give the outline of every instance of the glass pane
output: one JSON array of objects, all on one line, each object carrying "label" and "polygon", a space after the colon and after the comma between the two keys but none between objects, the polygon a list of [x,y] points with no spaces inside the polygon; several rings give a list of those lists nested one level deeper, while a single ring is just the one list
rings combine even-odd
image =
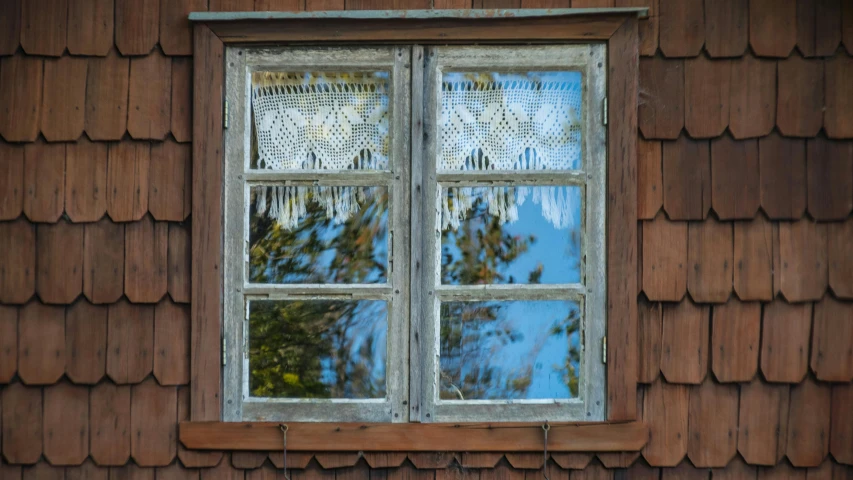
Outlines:
[{"label": "glass pane", "polygon": [[390,74],[386,71],[373,72],[254,72],[252,78],[252,138],[251,167],[257,169],[303,169],[343,170],[352,169],[387,169],[390,148],[389,129],[389,102]]},{"label": "glass pane", "polygon": [[388,256],[388,189],[383,187],[279,187],[257,186],[251,188],[249,281],[255,283],[276,284],[291,283],[383,283],[387,282]]},{"label": "glass pane", "polygon": [[440,399],[445,400],[486,400],[561,399],[576,398],[578,394],[580,359],[580,309],[577,303],[564,301],[493,301],[489,302],[443,302],[440,309]]},{"label": "glass pane", "polygon": [[460,285],[485,284],[532,284],[581,283],[582,187],[562,187],[453,187],[442,190],[442,219],[441,280],[443,284]]},{"label": "glass pane", "polygon": [[510,73],[490,72],[447,72],[443,74],[441,89],[441,106],[439,123],[440,145],[437,162],[439,170],[571,170],[581,168],[582,99],[583,95],[582,73],[575,71],[549,72],[535,71]]},{"label": "glass pane", "polygon": [[385,379],[386,370],[387,306],[384,301],[279,301],[257,300],[249,302],[249,390],[252,397],[304,398],[384,398],[386,390]]}]

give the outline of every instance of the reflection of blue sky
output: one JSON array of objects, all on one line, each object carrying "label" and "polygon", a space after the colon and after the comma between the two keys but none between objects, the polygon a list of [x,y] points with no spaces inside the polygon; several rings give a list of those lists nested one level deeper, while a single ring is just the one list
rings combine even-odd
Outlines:
[{"label": "reflection of blue sky", "polygon": [[[530,368],[531,384],[522,395],[497,387],[489,388],[481,398],[466,398],[466,400],[497,399],[565,399],[572,398],[564,373],[570,347],[580,349],[580,335],[577,331],[568,338],[566,332],[566,320],[570,315],[575,323],[579,317],[579,309],[576,303],[564,301],[515,301],[511,302],[488,302],[499,309],[498,319],[494,321],[479,322],[442,318],[442,323],[455,322],[462,324],[463,331],[469,335],[479,328],[479,334],[486,338],[478,352],[471,352],[471,345],[461,345],[462,352],[468,350],[469,356],[441,358],[442,371],[461,371],[461,376],[450,381],[460,383],[478,367],[488,366],[494,369],[498,386],[506,385],[510,379],[524,376]],[[579,362],[572,360],[575,372],[579,374]],[[502,331],[515,331],[516,335],[505,335]],[[471,302],[471,306],[483,306],[486,304]]]},{"label": "reflection of blue sky", "polygon": [[[543,267],[540,283],[546,284],[567,283],[577,283],[581,282],[579,237],[582,226],[581,187],[566,187],[571,208],[570,217],[573,221],[564,229],[558,229],[543,217],[541,205],[535,204],[530,193],[522,205],[518,207],[518,220],[502,224],[502,234],[525,239],[533,236],[536,240],[529,242],[529,249],[508,265],[501,264],[496,270],[505,278],[504,283],[528,283],[529,274],[540,265]],[[442,232],[442,255],[450,254],[455,259],[461,258],[462,253],[456,244],[456,234],[452,229]],[[459,225],[459,230],[469,229],[484,230],[486,221],[490,220],[489,216],[468,218]],[[485,249],[481,249],[480,255],[485,255]],[[533,189],[546,187],[530,187],[531,192]]]}]

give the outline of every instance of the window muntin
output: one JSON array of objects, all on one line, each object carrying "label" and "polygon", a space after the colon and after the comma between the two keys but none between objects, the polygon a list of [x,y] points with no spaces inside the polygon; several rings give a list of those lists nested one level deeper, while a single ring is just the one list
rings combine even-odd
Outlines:
[{"label": "window muntin", "polygon": [[[344,48],[228,49],[228,102],[242,122],[226,130],[226,279],[225,332],[230,347],[226,353],[224,409],[226,420],[368,421],[599,420],[604,418],[604,368],[600,361],[604,322],[604,128],[600,118],[604,91],[604,45],[533,47],[427,47],[425,65],[409,63],[423,52],[422,47]],[[280,312],[266,323],[283,325],[310,311],[357,312],[300,322],[300,327],[354,323],[371,327],[353,330],[350,343],[372,347],[373,373],[348,384],[344,374],[358,354],[332,355],[324,353],[333,342],[321,334],[313,352],[316,362],[301,362],[299,379],[284,371],[269,388],[251,365],[288,363],[252,354],[252,348],[282,342],[280,357],[292,356],[300,328],[278,330],[291,336],[261,334],[259,312],[253,318],[252,305]],[[461,83],[473,78],[509,87],[525,85],[527,98],[514,103],[501,98],[490,112],[469,102],[469,114],[477,120],[499,113],[498,122],[468,122],[461,130],[463,152],[472,137],[482,139],[467,157],[447,163],[438,131],[441,83]],[[442,247],[450,252],[459,228],[483,229],[494,217],[503,218],[493,230],[510,238],[535,235],[544,246],[513,257],[518,264],[479,278],[442,271]],[[283,126],[275,124],[275,113],[263,123],[253,116],[251,101],[255,85],[278,81],[277,91],[348,91],[346,81],[382,83],[362,98],[331,101],[326,109]],[[502,386],[485,382],[452,358],[452,352],[471,348],[441,334],[442,330],[493,332],[480,346],[501,356],[486,367]],[[269,161],[271,148],[259,148],[260,129],[272,127],[288,133],[289,162]],[[343,231],[363,233],[353,257],[373,267],[355,271],[342,269],[334,256],[342,250]],[[347,148],[329,148],[328,141],[342,134],[363,138]],[[494,343],[497,323],[520,340],[508,344]],[[364,305],[384,305],[383,315],[355,319]],[[505,316],[491,326],[477,327],[467,319],[487,318],[496,311]],[[269,236],[283,225],[289,239],[269,248]],[[294,254],[312,234],[314,251],[303,260]],[[530,94],[544,90],[561,105],[576,102],[567,110]],[[467,195],[464,215],[447,200]],[[477,226],[467,209],[487,210]],[[303,145],[292,142],[294,126],[303,129]],[[463,394],[462,400],[442,380],[443,372]],[[386,214],[357,217],[366,205]],[[347,126],[353,114],[372,123],[364,135],[364,121]],[[360,201],[340,204],[341,192]],[[456,228],[442,228],[442,212]],[[269,221],[273,202],[279,202],[274,222]],[[566,244],[557,255],[546,245]],[[375,347],[381,337],[387,342],[384,353]],[[270,264],[270,258],[288,258],[285,264]],[[410,129],[408,107],[416,109]],[[521,212],[524,222],[507,222]],[[266,208],[257,208],[264,191]],[[525,203],[506,201],[526,196]]]}]

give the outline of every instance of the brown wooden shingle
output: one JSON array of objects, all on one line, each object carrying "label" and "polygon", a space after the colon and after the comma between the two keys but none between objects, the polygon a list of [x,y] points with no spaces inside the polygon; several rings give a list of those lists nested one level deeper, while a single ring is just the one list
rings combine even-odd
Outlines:
[{"label": "brown wooden shingle", "polygon": [[90,460],[87,460],[78,467],[71,468],[71,467],[66,468],[65,473],[65,480],[108,480],[109,470],[108,468],[103,468],[98,466]]},{"label": "brown wooden shingle", "polygon": [[[200,476],[201,480],[243,480],[244,478],[243,471],[233,468],[228,458],[224,458],[216,467],[208,469],[204,469],[200,471]],[[304,479],[307,480],[314,480],[312,479]],[[333,474],[335,472],[329,472]]]},{"label": "brown wooden shingle", "polygon": [[178,142],[189,142],[192,138],[192,63],[190,58],[172,58],[171,101],[171,133]]},{"label": "brown wooden shingle", "polygon": [[77,55],[106,56],[113,44],[114,22],[114,0],[69,0],[68,11],[68,26],[67,45],[69,53]]},{"label": "brown wooden shingle", "polygon": [[768,384],[757,378],[750,383],[741,385],[740,394],[738,444],[738,450],[747,462],[754,465],[774,465],[780,461],[786,452],[789,403],[789,386]]},{"label": "brown wooden shingle", "polygon": [[[297,0],[255,0],[254,9],[256,11],[297,11],[302,10],[304,2]],[[422,4],[421,6],[413,7],[411,8],[430,8],[432,4]]]},{"label": "brown wooden shingle", "polygon": [[800,52],[806,57],[821,56],[832,56],[841,41],[841,5],[840,0],[798,0],[797,5],[797,45]]},{"label": "brown wooden shingle", "polygon": [[80,137],[84,129],[86,86],[86,79],[88,64],[87,59],[69,56],[64,56],[57,59],[46,59],[44,63],[44,84],[41,120],[41,132],[48,141],[72,141]]},{"label": "brown wooden shingle", "polygon": [[748,40],[748,27],[749,21],[748,2],[740,0],[723,0],[709,1],[705,0],[704,4],[705,26],[705,48],[711,57],[740,57],[747,48]]},{"label": "brown wooden shingle", "polygon": [[0,3],[0,55],[13,55],[19,44],[20,37],[21,9],[21,0],[9,0]]},{"label": "brown wooden shingle", "polygon": [[662,349],[661,372],[669,383],[700,384],[707,375],[709,339],[709,307],[697,305],[686,299],[678,304],[664,304],[662,324]]},{"label": "brown wooden shingle", "polygon": [[36,55],[61,56],[66,46],[68,0],[28,0],[21,2],[21,47],[30,55]]},{"label": "brown wooden shingle", "polygon": [[2,407],[2,451],[6,461],[16,464],[32,464],[38,461],[42,453],[42,389],[38,387],[28,387],[19,382],[15,382],[0,390],[0,399]]},{"label": "brown wooden shingle", "polygon": [[129,72],[129,59],[120,56],[116,51],[111,49],[106,57],[89,57],[87,87],[85,129],[88,136],[93,140],[120,140],[126,131]]},{"label": "brown wooden shingle", "polygon": [[128,132],[134,139],[151,139],[162,140],[170,130],[171,98],[171,59],[156,50],[143,57],[132,58],[130,65],[128,117]]},{"label": "brown wooden shingle", "polygon": [[853,403],[853,384],[842,384],[832,386],[831,415],[831,427],[830,450],[835,460],[849,465],[853,464],[853,411],[850,407]]},{"label": "brown wooden shingle", "polygon": [[811,367],[818,379],[823,381],[846,382],[853,380],[853,304],[836,300],[830,295],[825,295],[821,301],[814,304],[814,313],[811,356]]},{"label": "brown wooden shingle", "polygon": [[702,222],[688,222],[688,274],[687,286],[691,296],[698,303],[724,303],[728,298],[732,288],[732,267],[733,261],[732,238],[732,224],[728,222],[719,222],[712,217]]},{"label": "brown wooden shingle", "polygon": [[[399,467],[406,459],[406,453],[400,452],[363,452],[363,457],[367,463],[372,468],[386,468]],[[232,465],[235,461],[235,457],[232,453]],[[493,464],[486,468],[490,468],[495,465]],[[497,459],[495,459],[495,463],[497,463]]]},{"label": "brown wooden shingle", "polygon": [[130,457],[131,441],[131,386],[117,386],[110,382],[102,382],[90,391],[90,453],[93,459],[98,465],[109,466],[124,465]]},{"label": "brown wooden shingle", "polygon": [[811,317],[812,307],[810,303],[796,304],[789,304],[780,297],[765,306],[762,325],[761,369],[766,379],[771,382],[799,383],[807,373],[809,357],[809,341],[811,329]]},{"label": "brown wooden shingle", "polygon": [[66,309],[66,328],[65,337],[66,359],[66,376],[76,384],[96,384],[102,379],[105,373],[107,340],[107,307],[93,305],[86,301],[80,300]]},{"label": "brown wooden shingle", "polygon": [[0,222],[0,303],[22,304],[31,298],[35,290],[36,265],[35,230],[34,226],[22,218],[12,222]]},{"label": "brown wooden shingle", "polygon": [[721,385],[709,377],[701,385],[690,388],[689,409],[689,428],[688,457],[696,467],[704,468],[711,467],[724,467],[736,454],[738,415],[738,389],[736,385]]},{"label": "brown wooden shingle", "polygon": [[649,427],[650,435],[648,443],[642,448],[642,455],[650,465],[659,466],[676,466],[686,454],[688,445],[689,393],[688,386],[670,384],[661,378],[645,388],[643,398],[642,420]]},{"label": "brown wooden shingle", "polygon": [[718,381],[723,382],[749,382],[755,375],[758,368],[759,341],[761,325],[761,305],[757,302],[742,302],[732,297],[726,304],[715,306],[713,310],[712,329],[712,345],[711,349],[712,369]]},{"label": "brown wooden shingle", "polygon": [[97,221],[105,214],[106,206],[107,144],[99,142],[91,142],[84,135],[77,142],[68,144],[66,148],[65,205],[65,212],[71,220],[77,223]]},{"label": "brown wooden shingle", "polygon": [[168,222],[157,222],[146,216],[142,220],[128,224],[125,228],[125,294],[132,302],[141,303],[156,303],[166,294],[168,287]]},{"label": "brown wooden shingle", "polygon": [[798,219],[802,217],[806,206],[806,156],[805,141],[796,139],[785,138],[774,132],[759,140],[759,163],[761,186],[761,202],[762,208],[770,219]]},{"label": "brown wooden shingle", "polygon": [[54,467],[46,462],[41,462],[29,467],[24,467],[22,470],[22,476],[23,480],[64,480],[65,476],[64,468],[60,467]]},{"label": "brown wooden shingle", "polygon": [[110,471],[109,475],[110,479],[123,480],[155,480],[155,469],[143,468],[138,466],[132,462],[130,462],[125,465],[108,469]]},{"label": "brown wooden shingle", "polygon": [[796,44],[796,0],[749,0],[749,21],[750,43],[756,54],[760,56],[781,57],[787,57]]},{"label": "brown wooden shingle", "polygon": [[81,294],[83,282],[83,251],[84,229],[83,225],[70,223],[63,220],[55,224],[38,224],[36,233],[37,245],[37,272],[36,291],[43,302],[51,304],[70,304]]},{"label": "brown wooden shingle", "polygon": [[152,145],[149,184],[149,211],[156,220],[184,221],[191,212],[192,177],[191,168],[191,146],[187,144],[179,144],[168,138],[165,142]]},{"label": "brown wooden shingle", "polygon": [[185,225],[174,223],[169,223],[168,282],[168,288],[170,296],[173,301],[180,303],[189,303],[191,290],[190,278],[191,258],[192,258],[191,251],[190,229]]},{"label": "brown wooden shingle", "polygon": [[65,168],[66,144],[61,143],[51,144],[40,141],[24,145],[24,180],[25,192],[23,209],[26,216],[33,222],[56,222],[62,214],[64,207]]},{"label": "brown wooden shingle", "polygon": [[[169,466],[156,469],[156,476],[157,480],[199,480],[199,471],[196,469],[189,469],[182,466],[180,462],[176,462]],[[248,476],[249,472],[247,472],[247,478]]]},{"label": "brown wooden shingle", "polygon": [[144,216],[148,209],[149,171],[150,163],[150,143],[124,141],[110,145],[108,154],[107,201],[107,210],[111,218],[117,222],[123,222],[139,220]]},{"label": "brown wooden shingle", "polygon": [[853,142],[828,140],[822,137],[807,140],[807,148],[808,208],[810,214],[817,220],[843,220],[853,208]]},{"label": "brown wooden shingle", "polygon": [[[826,92],[824,122],[824,127],[828,137],[837,139],[853,137],[853,84],[849,80],[853,75],[853,58],[841,55],[837,55],[826,60],[824,65],[825,69]],[[853,11],[853,6],[849,7]]]},{"label": "brown wooden shingle", "polygon": [[684,135],[674,142],[662,142],[663,183],[664,187],[664,208],[670,218],[674,220],[701,220],[705,218],[711,205],[710,147],[708,141],[691,139]]},{"label": "brown wooden shingle", "polygon": [[661,141],[645,141],[641,136],[638,140],[638,156],[637,165],[638,173],[637,177],[638,191],[637,211],[639,219],[650,220],[654,218],[662,206],[663,199],[661,153]]},{"label": "brown wooden shingle", "polygon": [[84,266],[83,293],[89,301],[96,304],[111,303],[119,299],[124,291],[123,285],[124,275],[124,240],[125,234],[123,225],[113,223],[109,218],[103,218],[98,222],[84,225]]},{"label": "brown wooden shingle", "polygon": [[657,56],[650,58],[641,58],[639,72],[640,104],[638,108],[638,125],[644,137],[648,139],[677,139],[684,124],[684,62],[680,60],[670,60]]},{"label": "brown wooden shingle", "polygon": [[235,11],[253,11],[254,0],[210,0],[208,6],[210,11],[214,12]]},{"label": "brown wooden shingle", "polygon": [[[267,452],[232,452],[231,459],[232,466],[241,469],[256,469],[262,466],[267,458]],[[274,477],[274,472],[269,464],[266,469],[273,471],[273,479]]]},{"label": "brown wooden shingle", "polygon": [[712,478],[715,480],[753,480],[757,478],[757,468],[744,462],[740,457],[736,456],[726,467],[713,470],[712,473]]},{"label": "brown wooden shingle", "polygon": [[730,98],[731,61],[726,59],[720,60],[713,60],[701,55],[695,58],[684,60],[685,127],[692,138],[712,138],[721,135],[727,127],[730,114],[729,102]]},{"label": "brown wooden shingle", "polygon": [[37,302],[31,302],[20,309],[18,328],[18,373],[22,380],[29,385],[46,385],[55,383],[63,374],[65,370],[65,309],[61,307],[44,305]]},{"label": "brown wooden shingle", "polygon": [[849,219],[844,222],[835,222],[828,225],[828,241],[829,284],[836,296],[840,298],[849,299],[853,298],[853,244],[850,240],[853,236],[853,219]]},{"label": "brown wooden shingle", "polygon": [[117,303],[110,305],[108,313],[108,350],[106,370],[108,376],[117,384],[139,383],[153,370],[153,347],[154,325],[153,306],[136,305],[123,300]]},{"label": "brown wooden shingle", "polygon": [[772,278],[773,256],[772,227],[762,214],[751,221],[734,222],[734,255],[733,284],[735,292],[741,300],[771,300],[773,296]]},{"label": "brown wooden shingle", "polygon": [[796,55],[778,62],[778,71],[777,125],[780,132],[787,136],[804,137],[814,137],[822,127],[823,119],[824,93],[824,69],[822,60],[808,60]]},{"label": "brown wooden shingle", "polygon": [[749,53],[738,59],[731,62],[730,107],[729,129],[735,138],[740,139],[764,136],[771,132],[775,125],[776,117],[776,62],[758,58]]},{"label": "brown wooden shingle", "polygon": [[10,382],[16,373],[17,367],[17,338],[18,308],[10,306],[0,306],[0,384],[4,384]]},{"label": "brown wooden shingle", "polygon": [[164,466],[170,464],[176,455],[177,431],[176,427],[177,409],[177,395],[175,387],[159,386],[154,379],[150,378],[140,384],[133,386],[131,390],[131,454],[136,463],[141,466]]},{"label": "brown wooden shingle", "polygon": [[781,293],[791,302],[796,302],[810,300],[819,300],[826,290],[828,278],[827,270],[827,247],[826,224],[815,223],[808,219],[804,219],[797,222],[783,222],[779,224],[780,253],[780,264],[773,270],[779,272]]},{"label": "brown wooden shingle", "polygon": [[0,141],[0,220],[11,220],[17,218],[21,213],[23,208],[24,188],[24,150],[23,145],[10,144]]},{"label": "brown wooden shingle", "polygon": [[638,382],[643,383],[652,383],[659,377],[662,346],[661,342],[662,330],[662,307],[660,303],[652,303],[640,298],[638,312],[639,344],[639,371]]},{"label": "brown wooden shingle", "polygon": [[192,55],[192,27],[187,17],[189,13],[207,10],[207,0],[174,0],[160,2],[159,42],[163,52],[169,55]]},{"label": "brown wooden shingle", "polygon": [[642,277],[643,290],[649,299],[655,301],[678,301],[683,298],[686,291],[687,281],[687,264],[688,227],[687,222],[672,222],[666,219],[665,215],[661,214],[655,220],[648,222],[643,222],[642,251],[643,259],[642,264],[643,268]]},{"label": "brown wooden shingle", "polygon": [[115,0],[115,41],[117,49],[124,55],[147,55],[158,41],[159,33],[160,1],[156,0]]},{"label": "brown wooden shingle", "polygon": [[73,385],[67,382],[62,382],[44,389],[44,456],[53,465],[78,465],[84,461],[89,453],[89,391],[87,387]]},{"label": "brown wooden shingle", "polygon": [[754,217],[760,205],[759,149],[757,140],[735,140],[727,134],[711,142],[712,207],[721,220],[740,219],[750,219]]},{"label": "brown wooden shingle", "polygon": [[703,45],[705,30],[703,4],[702,0],[659,0],[660,44],[661,51],[668,57],[690,57],[698,55]]},{"label": "brown wooden shingle", "polygon": [[155,351],[153,371],[155,377],[161,385],[181,385],[189,383],[189,360],[190,316],[189,307],[175,304],[167,299],[158,304],[155,308],[154,352]]},{"label": "brown wooden shingle", "polygon": [[831,395],[831,389],[829,385],[820,383],[808,377],[802,383],[791,388],[787,448],[787,457],[794,466],[801,467],[813,467],[819,465],[827,455],[829,450]]},{"label": "brown wooden shingle", "polygon": [[687,460],[686,460],[674,468],[661,468],[661,480],[708,480],[710,477],[710,469],[700,469],[695,467]]},{"label": "brown wooden shingle", "polygon": [[38,134],[42,100],[43,62],[41,58],[18,54],[0,59],[0,110],[0,134],[9,142],[30,142],[35,140]]}]

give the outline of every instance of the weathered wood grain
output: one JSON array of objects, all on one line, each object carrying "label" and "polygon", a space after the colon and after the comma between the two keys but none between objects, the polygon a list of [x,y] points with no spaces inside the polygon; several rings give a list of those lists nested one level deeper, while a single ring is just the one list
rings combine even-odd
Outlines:
[{"label": "weathered wood grain", "polygon": [[785,58],[790,54],[797,42],[796,21],[796,0],[749,0],[749,24],[750,44],[755,53],[762,56]]},{"label": "weathered wood grain", "polygon": [[90,390],[90,454],[93,460],[100,466],[113,466],[124,465],[130,457],[131,443],[131,386],[117,386],[110,382],[103,382]]},{"label": "weathered wood grain", "polygon": [[114,30],[114,0],[93,0],[79,1],[70,0],[68,7],[68,26],[67,45],[69,53],[77,55],[106,56],[113,44]]},{"label": "weathered wood grain", "polygon": [[828,281],[826,224],[816,223],[809,219],[805,219],[795,222],[784,222],[779,225],[780,263],[774,271],[779,272],[781,293],[791,302],[796,302],[808,300],[820,300],[826,290]]},{"label": "weathered wood grain", "polygon": [[644,388],[642,420],[649,427],[650,435],[648,443],[642,448],[642,455],[650,464],[658,466],[675,466],[683,459],[687,452],[688,444],[688,434],[689,390],[687,386],[667,383],[664,379],[660,379]]},{"label": "weathered wood grain", "polygon": [[155,221],[149,216],[145,216],[142,220],[128,224],[125,228],[125,294],[130,301],[137,303],[157,303],[168,291],[168,223]]},{"label": "weathered wood grain", "polygon": [[106,211],[107,185],[107,144],[100,142],[93,142],[83,135],[77,142],[67,144],[66,151],[65,200],[65,212],[74,223],[94,222],[102,218]]},{"label": "weathered wood grain", "polygon": [[84,239],[84,228],[82,224],[75,224],[62,220],[55,224],[38,224],[36,232],[37,269],[36,284],[36,290],[40,299],[44,302],[50,304],[71,304],[82,292],[83,287]]},{"label": "weathered wood grain", "polygon": [[659,0],[660,42],[660,49],[668,57],[692,57],[699,54],[705,39],[705,21],[702,0]]},{"label": "weathered wood grain", "polygon": [[853,303],[838,301],[830,295],[825,295],[820,301],[814,304],[814,312],[811,355],[811,368],[815,373],[816,378],[822,381],[837,382],[850,382],[853,378]]},{"label": "weathered wood grain", "polygon": [[154,329],[153,306],[131,304],[124,299],[109,306],[108,317],[108,350],[106,370],[108,376],[117,384],[135,384],[140,382],[153,371],[153,345]]},{"label": "weathered wood grain", "polygon": [[2,450],[5,460],[10,463],[17,464],[32,464],[37,462],[42,453],[43,445],[43,431],[42,388],[26,386],[20,382],[15,382],[0,390],[0,398],[2,414],[2,435],[3,439]]},{"label": "weathered wood grain", "polygon": [[44,389],[44,456],[53,466],[72,465],[78,465],[84,461],[89,453],[89,389],[84,386],[77,386],[67,382],[61,382]]},{"label": "weathered wood grain", "polygon": [[756,300],[770,301],[773,297],[772,277],[773,273],[773,248],[771,223],[760,214],[750,221],[736,221],[733,226],[734,254],[733,284],[735,292],[741,301]]},{"label": "weathered wood grain", "polygon": [[812,307],[810,303],[790,304],[780,297],[765,306],[762,327],[761,369],[766,379],[771,382],[799,383],[807,373],[809,358],[809,341],[811,329],[811,322]]},{"label": "weathered wood grain", "polygon": [[713,60],[701,55],[684,61],[685,123],[685,128],[693,138],[715,138],[722,134],[727,127],[730,115],[730,85],[732,66],[731,61],[726,59]]},{"label": "weathered wood grain", "polygon": [[0,223],[0,275],[0,302],[7,304],[22,304],[31,298],[35,290],[36,265],[35,226],[24,219],[19,219],[15,221]]},{"label": "weathered wood grain", "polygon": [[[84,127],[86,92],[86,79],[88,67],[88,61],[84,58],[69,56],[65,56],[57,59],[46,59],[44,63],[44,80],[41,122],[41,132],[48,141],[74,141],[83,134]],[[36,22],[43,23],[43,19]]]},{"label": "weathered wood grain", "polygon": [[666,219],[665,214],[659,214],[657,218],[650,222],[643,222],[642,249],[643,259],[642,263],[643,269],[642,280],[643,290],[651,301],[678,301],[682,299],[686,291],[687,285],[687,262],[688,226],[687,222],[672,222]]},{"label": "weathered wood grain", "polygon": [[131,388],[131,456],[139,466],[153,466],[168,465],[176,457],[176,444],[177,392],[175,387],[160,386],[154,379],[150,378],[139,384],[135,385]]},{"label": "weathered wood grain", "polygon": [[761,317],[761,304],[757,302],[742,302],[732,297],[727,303],[714,307],[712,323],[712,345],[711,349],[712,369],[718,381],[723,382],[748,382],[757,374],[760,343]]},{"label": "weathered wood grain", "polygon": [[160,7],[160,0],[115,0],[115,45],[123,55],[145,55],[149,53],[158,41],[159,33]]},{"label": "weathered wood grain", "polygon": [[670,218],[674,220],[704,220],[711,206],[711,184],[710,149],[709,142],[704,140],[695,140],[683,135],[674,142],[662,142],[662,156],[664,195],[664,208]]},{"label": "weathered wood grain", "polygon": [[25,215],[33,222],[43,222],[52,223],[57,221],[62,214],[64,206],[66,143],[56,143],[52,144],[38,141],[34,143],[27,143],[24,148],[24,184],[25,190],[23,210]]},{"label": "weathered wood grain", "polygon": [[819,221],[842,220],[846,218],[853,209],[853,142],[829,140],[821,137],[817,137],[806,141],[808,210],[812,217]]},{"label": "weathered wood grain", "polygon": [[84,262],[83,293],[90,302],[97,304],[111,303],[116,301],[124,294],[124,265],[125,229],[124,225],[114,223],[108,218],[103,218],[99,222],[86,224],[84,228]]},{"label": "weathered wood grain", "polygon": [[24,194],[24,145],[11,144],[0,141],[0,220],[12,220],[18,217],[23,210]]},{"label": "weathered wood grain", "polygon": [[152,145],[151,150],[151,159],[149,179],[149,204],[148,208],[153,217],[158,220],[181,221],[185,220],[191,212],[192,178],[191,145],[177,143],[168,138],[165,142]]},{"label": "weathered wood grain", "polygon": [[759,164],[761,188],[761,206],[770,219],[800,219],[805,211],[806,205],[806,149],[804,140],[783,137],[774,131],[769,135],[759,140]]},{"label": "weathered wood grain", "polygon": [[732,291],[732,269],[733,261],[732,224],[727,222],[719,222],[711,217],[702,222],[688,222],[688,247],[687,287],[693,300],[700,303],[725,303]]},{"label": "weathered wood grain", "polygon": [[161,140],[165,138],[170,129],[171,101],[171,59],[158,51],[154,50],[151,54],[131,59],[130,67],[128,111],[128,133],[135,139],[148,139]]},{"label": "weathered wood grain", "polygon": [[707,373],[708,363],[710,307],[706,305],[697,305],[686,299],[677,304],[666,304],[663,309],[662,330],[662,349],[661,372],[669,383],[701,384]]},{"label": "weathered wood grain", "polygon": [[20,309],[18,328],[18,347],[19,353],[18,364],[18,372],[23,381],[30,385],[49,385],[55,383],[63,375],[65,368],[65,308],[56,306],[49,306],[36,302],[31,302]]},{"label": "weathered wood grain", "polygon": [[831,387],[807,377],[802,383],[791,388],[787,448],[787,457],[795,467],[812,467],[820,465],[829,452],[831,397]]},{"label": "weathered wood grain", "polygon": [[190,368],[189,361],[190,339],[190,314],[189,307],[175,304],[166,298],[155,307],[154,316],[154,363],[153,372],[155,377],[161,385],[182,385],[189,383]]},{"label": "weathered wood grain", "polygon": [[97,384],[105,375],[107,339],[107,307],[93,305],[86,301],[79,301],[66,308],[66,331],[65,337],[66,359],[66,376],[76,384]]},{"label": "weathered wood grain", "polygon": [[85,125],[86,132],[91,140],[120,140],[126,131],[127,121],[127,116],[129,73],[129,59],[121,56],[112,48],[105,57],[90,57],[88,68]]},{"label": "weathered wood grain", "polygon": [[124,141],[110,144],[108,152],[107,201],[107,211],[114,222],[126,222],[140,220],[148,210],[148,199],[150,164],[150,142],[141,142]]},{"label": "weathered wood grain", "polygon": [[740,394],[738,444],[738,450],[747,462],[754,465],[774,465],[782,459],[786,451],[789,402],[789,386],[768,384],[756,378],[750,383],[741,385]]},{"label": "weathered wood grain", "polygon": [[683,60],[667,59],[659,57],[641,58],[639,66],[639,93],[638,122],[640,130],[646,139],[666,139],[673,140],[678,138],[684,123],[684,64]]}]

